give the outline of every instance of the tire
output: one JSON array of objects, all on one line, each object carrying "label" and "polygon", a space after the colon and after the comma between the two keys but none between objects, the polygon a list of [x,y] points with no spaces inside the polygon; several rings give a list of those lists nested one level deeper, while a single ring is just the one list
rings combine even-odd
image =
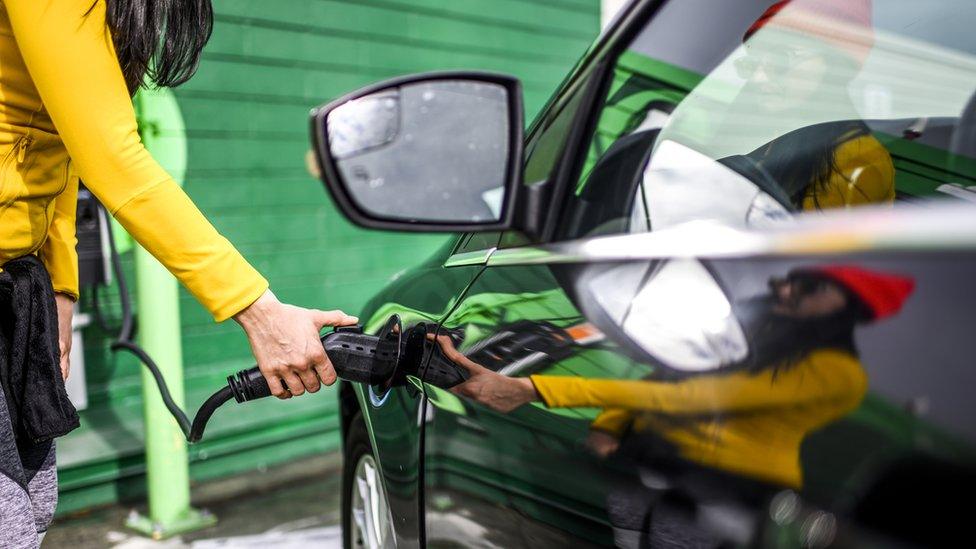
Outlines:
[{"label": "tire", "polygon": [[[376,457],[361,413],[357,412],[351,421],[345,438],[341,504],[343,548],[348,549],[378,549],[395,546],[395,534],[380,471],[376,465]],[[377,498],[378,505],[361,504],[367,498]],[[375,517],[369,510],[374,508],[380,509]],[[357,511],[360,515],[359,520],[355,519]]]}]

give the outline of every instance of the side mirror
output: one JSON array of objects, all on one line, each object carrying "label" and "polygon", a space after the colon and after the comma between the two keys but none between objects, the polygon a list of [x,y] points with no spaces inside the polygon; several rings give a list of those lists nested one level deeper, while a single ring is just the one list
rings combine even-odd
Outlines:
[{"label": "side mirror", "polygon": [[322,178],[342,212],[354,223],[370,228],[436,232],[498,231],[510,227],[521,175],[523,130],[523,109],[520,83],[514,77],[476,72],[445,72],[407,76],[369,86],[321,107],[311,112],[311,128],[314,150]]}]

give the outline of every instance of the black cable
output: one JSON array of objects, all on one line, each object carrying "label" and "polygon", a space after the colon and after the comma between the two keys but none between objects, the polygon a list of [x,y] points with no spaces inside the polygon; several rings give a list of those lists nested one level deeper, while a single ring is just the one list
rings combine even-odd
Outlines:
[{"label": "black cable", "polygon": [[[128,287],[122,267],[120,258],[110,229],[108,237],[111,264],[117,286],[122,315],[122,325],[116,338],[109,348],[113,351],[125,350],[137,357],[150,371],[156,383],[165,406],[177,422],[182,432],[189,440],[191,433],[191,424],[186,414],[174,401],[165,380],[156,364],[140,346],[132,340],[135,326]],[[100,218],[106,222],[110,223],[107,213],[102,205],[98,203],[98,210]],[[213,413],[212,409],[206,418]]]},{"label": "black cable", "polygon": [[[108,236],[111,266],[117,284],[122,316],[122,324],[115,340],[109,348],[114,352],[127,351],[141,361],[152,374],[164,404],[176,421],[188,442],[193,443],[198,442],[202,438],[206,425],[216,409],[232,398],[242,402],[270,396],[270,389],[257,367],[242,371],[228,378],[228,384],[208,398],[198,411],[191,424],[186,413],[175,403],[164,378],[156,363],[152,359],[132,338],[136,328],[127,284],[118,252],[111,232]],[[107,327],[98,304],[98,289],[93,287],[93,303],[99,323]],[[97,208],[99,218],[109,221],[107,213],[99,202]]]},{"label": "black cable", "polygon": [[164,378],[155,363],[145,352],[140,346],[128,341],[117,341],[110,346],[113,351],[124,350],[129,352],[137,357],[149,370],[154,378],[165,406],[177,422],[185,436],[189,437],[191,425],[189,420],[184,411],[180,409],[173,399]]},{"label": "black cable", "polygon": [[106,319],[101,309],[100,299],[99,297],[98,286],[94,285],[89,288],[92,308],[96,323],[103,332],[111,332],[113,331]]},{"label": "black cable", "polygon": [[131,342],[134,329],[134,321],[128,289],[119,254],[116,247],[111,227],[111,220],[101,203],[96,202],[100,218],[105,222],[108,229],[108,240],[112,269],[118,289],[120,304],[122,311],[122,325],[116,340],[118,342],[126,341]]},{"label": "black cable", "polygon": [[198,411],[193,421],[187,437],[188,442],[192,443],[197,442],[202,438],[206,425],[215,410],[234,396],[231,387],[225,386],[207,399]]}]

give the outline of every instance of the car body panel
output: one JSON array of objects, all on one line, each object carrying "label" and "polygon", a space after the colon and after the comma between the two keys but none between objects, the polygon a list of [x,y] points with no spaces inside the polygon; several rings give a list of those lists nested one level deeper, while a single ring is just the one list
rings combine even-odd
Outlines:
[{"label": "car body panel", "polygon": [[[800,455],[804,480],[799,496],[806,506],[837,511],[839,517],[871,514],[860,506],[904,463],[918,463],[928,471],[957,466],[972,472],[974,427],[965,420],[976,414],[960,391],[972,379],[964,339],[976,295],[965,290],[976,271],[976,255],[954,256],[951,270],[938,255],[838,255],[710,260],[709,266],[732,299],[745,300],[762,292],[767,281],[802,267],[842,262],[878,272],[892,272],[913,278],[918,288],[911,305],[897,320],[857,330],[857,342],[872,390],[854,411],[805,436]],[[600,411],[593,408],[548,408],[538,402],[504,414],[428,385],[434,407],[426,421],[424,446],[428,541],[433,545],[474,533],[463,545],[490,543],[501,545],[607,544],[636,532],[619,527],[621,509],[628,506],[642,518],[651,511],[640,506],[663,496],[645,480],[656,468],[653,455],[640,465],[599,458],[587,449],[587,434]],[[594,280],[593,273],[641,263],[593,263],[491,267],[479,276],[442,328],[455,334],[459,351],[490,369],[508,368],[508,375],[542,374],[628,380],[661,377],[661,367],[637,360],[586,322],[596,316],[591,305],[575,307],[572,298],[592,301],[579,281]],[[940,364],[957,382],[933,378],[919,367],[928,352],[920,341],[942,348],[955,347]],[[733,504],[723,500],[722,479],[709,486],[690,486],[682,498],[704,505]],[[575,339],[570,343],[531,335],[532,325],[549,327]],[[849,539],[862,540],[870,537],[853,518],[842,526]],[[762,524],[768,514],[766,507],[749,507],[747,524]],[[738,543],[741,533],[722,531],[720,524],[713,534]],[[936,326],[926,321],[936,313],[947,322]],[[949,503],[939,505],[940,515],[952,516]],[[906,494],[890,508],[911,504]],[[758,526],[745,537],[750,540],[761,536]],[[577,287],[563,287],[558,279],[569,280]],[[512,331],[524,336],[513,346]],[[682,492],[682,486],[673,486],[663,492]]]},{"label": "car body panel", "polygon": [[[645,182],[646,155],[633,173],[615,173],[633,185],[620,191],[598,189],[604,202],[579,213],[605,156],[621,138],[649,125],[650,109],[658,109],[665,121],[706,77],[686,64],[656,58],[627,48],[660,7],[663,22],[674,2],[635,1],[587,53],[531,127],[527,140],[526,185],[549,184],[553,201],[542,222],[553,241],[534,242],[524,234],[467,235],[391,285],[366,308],[370,324],[400,313],[408,327],[422,321],[470,361],[509,377],[558,376],[577,379],[601,405],[550,405],[535,401],[504,413],[413,376],[377,406],[362,387],[356,388],[390,491],[399,492],[405,545],[505,547],[676,543],[682,545],[750,544],[767,547],[937,545],[965,532],[965,509],[953,505],[952,493],[976,488],[976,401],[967,395],[976,378],[972,368],[976,262],[976,230],[971,209],[964,209],[976,169],[971,157],[947,152],[958,117],[931,118],[925,127],[915,118],[864,120],[870,134],[891,156],[898,201],[909,203],[940,195],[961,199],[957,204],[901,214],[901,206],[866,208],[855,217],[844,214],[801,215],[764,233],[716,216],[640,234],[621,234]],[[824,271],[852,269],[862,277],[910,286],[893,313],[877,322],[861,317],[834,341],[789,354],[800,338],[792,332],[774,351],[789,357],[775,370],[796,385],[798,403],[810,392],[839,383],[847,400],[829,411],[780,401],[776,378],[749,393],[756,404],[742,411],[741,386],[720,384],[765,374],[719,367],[694,371],[678,357],[692,345],[654,322],[659,313],[633,304],[669,296],[673,315],[705,326],[693,313],[707,308],[707,295],[723,295],[754,362],[759,353],[745,312],[762,303],[764,315],[778,307],[778,283]],[[629,400],[626,409],[605,401],[630,391],[661,391],[716,380],[702,410],[663,410]],[[654,296],[646,291],[669,265],[690,265],[708,277]],[[783,407],[792,424],[749,423],[749,414],[777,416],[762,407],[767,401]],[[621,431],[603,432],[608,413],[624,410]],[[969,64],[959,63],[946,74],[961,82],[969,77]],[[765,6],[758,0],[736,18],[752,21]],[[693,120],[683,137],[708,130],[709,120]],[[616,449],[605,453],[598,446],[600,432],[616,440]],[[898,50],[899,42],[880,36],[882,56]],[[762,470],[767,462],[797,473],[777,476]],[[704,345],[702,355],[738,352],[734,341],[719,352]],[[754,445],[768,427],[769,447],[764,453]],[[922,47],[920,56],[935,66],[942,61]],[[655,330],[634,330],[644,314]],[[823,329],[822,325],[797,323],[797,329]],[[595,214],[599,223],[573,223]],[[736,330],[716,331],[732,341]],[[816,355],[820,369],[805,370]],[[702,48],[724,49],[704,39]],[[849,305],[853,289],[841,287]]]},{"label": "car body panel", "polygon": [[[420,506],[422,469],[421,454],[421,431],[424,403],[423,392],[411,384],[403,384],[387,389],[351,384],[367,427],[382,475],[394,523],[398,547],[420,546],[422,542],[422,518]],[[419,326],[429,325],[432,332],[450,309],[457,296],[467,285],[476,273],[469,269],[445,269],[441,267],[454,249],[457,241],[450,240],[419,266],[401,274],[368,303],[361,314],[364,331],[371,334],[377,332],[394,313],[400,317],[405,333]]]}]

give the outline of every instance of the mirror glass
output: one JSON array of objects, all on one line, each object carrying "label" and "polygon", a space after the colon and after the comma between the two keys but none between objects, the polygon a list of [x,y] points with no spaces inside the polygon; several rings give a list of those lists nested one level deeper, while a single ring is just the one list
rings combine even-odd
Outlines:
[{"label": "mirror glass", "polygon": [[346,103],[332,110],[326,118],[329,149],[343,184],[356,205],[368,215],[385,219],[453,223],[487,223],[500,221],[510,154],[509,99],[507,89],[502,85],[479,81],[455,80],[432,80],[386,89]]}]

